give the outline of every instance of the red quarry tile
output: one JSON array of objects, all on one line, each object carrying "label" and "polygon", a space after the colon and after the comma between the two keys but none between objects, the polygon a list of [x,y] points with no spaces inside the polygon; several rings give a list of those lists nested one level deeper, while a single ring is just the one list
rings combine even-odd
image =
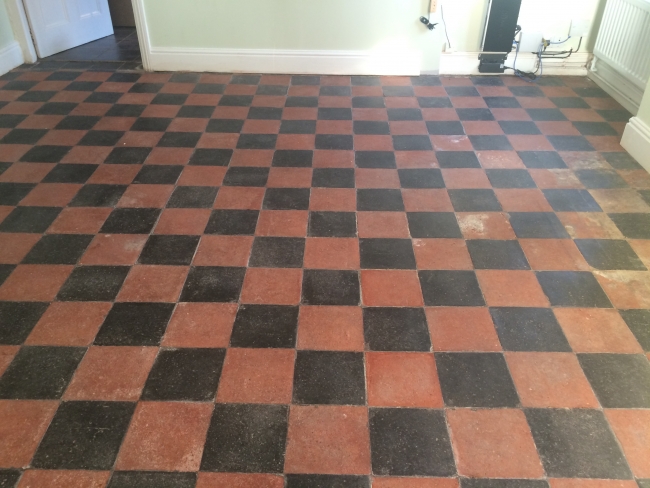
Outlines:
[{"label": "red quarry tile", "polygon": [[650,212],[650,207],[634,189],[608,189],[606,190],[590,190],[591,194],[605,213],[633,213],[640,212],[645,213]]},{"label": "red quarry tile", "polygon": [[545,136],[539,135],[508,135],[507,138],[515,151],[553,151],[554,149]]},{"label": "red quarry tile", "polygon": [[423,299],[417,272],[408,270],[361,270],[361,287],[363,304],[367,306],[378,306],[419,307],[423,306]]},{"label": "red quarry tile", "polygon": [[[135,117],[107,117],[100,119],[97,123],[93,128],[95,130],[106,130],[129,131],[136,119]],[[123,137],[117,144],[124,144],[125,142]],[[79,137],[79,141],[82,135],[83,137],[83,131],[78,131],[82,133]],[[129,135],[128,131],[125,136]]]},{"label": "red quarry tile", "polygon": [[117,165],[101,164],[89,178],[88,183],[99,184],[130,184],[133,180],[141,168],[139,165]]},{"label": "red quarry tile", "polygon": [[477,270],[476,274],[488,306],[499,307],[548,307],[549,303],[547,298],[541,288],[534,273],[529,271],[495,270]]},{"label": "red quarry tile", "polygon": [[51,233],[93,234],[97,233],[112,210],[111,208],[88,208],[79,207],[75,208],[64,208],[49,228],[47,232]]},{"label": "red quarry tile", "polygon": [[291,85],[289,87],[288,96],[319,96],[319,87],[314,85]]},{"label": "red quarry tile", "polygon": [[440,76],[440,80],[443,86],[472,86],[472,81],[468,77],[456,76]]},{"label": "red quarry tile", "polygon": [[17,162],[32,146],[28,145],[16,144],[4,144],[0,146],[0,160],[7,162]]},{"label": "red quarry tile", "polygon": [[482,97],[451,97],[451,101],[454,108],[487,108],[486,102],[484,101]]},{"label": "red quarry tile", "polygon": [[460,239],[413,239],[413,247],[418,269],[441,269],[450,270],[473,269],[473,265],[464,240]]},{"label": "red quarry tile", "polygon": [[435,307],[426,309],[426,315],[434,351],[501,351],[501,346],[488,309],[483,307]]},{"label": "red quarry tile", "polygon": [[301,297],[302,269],[277,268],[248,268],[245,277],[241,294],[241,303],[266,304],[274,304],[295,305],[299,303]]},{"label": "red quarry tile", "polygon": [[290,107],[286,107],[283,112],[283,120],[317,120],[317,108]]},{"label": "red quarry tile", "polygon": [[[13,163],[0,177],[0,182],[33,183],[38,183],[54,168],[55,164],[41,163]],[[0,159],[2,159],[1,154]]]},{"label": "red quarry tile", "polygon": [[[388,121],[387,109],[380,109],[352,108],[352,114],[353,120]],[[365,96],[363,95],[359,95],[354,92],[358,92],[362,90],[367,91],[376,91],[379,87],[352,87],[353,96]],[[375,95],[367,95],[370,96],[377,96]]]},{"label": "red quarry tile", "polygon": [[196,488],[284,488],[284,479],[281,475],[263,474],[250,474],[228,473],[217,473],[199,472]]},{"label": "red quarry tile", "polygon": [[205,440],[211,416],[213,405],[204,403],[156,402],[144,402],[138,404],[123,442],[116,463],[116,469],[127,470],[197,471],[199,468]]},{"label": "red quarry tile", "polygon": [[370,452],[368,426],[368,412],[366,407],[338,406],[292,406],[290,410],[288,435],[285,462],[285,473],[352,474],[368,474],[370,470]]},{"label": "red quarry tile", "polygon": [[333,75],[331,76],[321,76],[320,84],[323,86],[349,86],[351,82],[350,76],[343,76]]},{"label": "red quarry tile", "polygon": [[623,236],[612,220],[605,213],[599,212],[556,212],[558,217],[571,237],[575,239],[591,238],[596,239],[622,239]]},{"label": "red quarry tile", "polygon": [[448,136],[442,135],[430,136],[431,142],[435,151],[472,151],[473,147],[469,139],[466,135],[452,135]]},{"label": "red quarry tile", "polygon": [[212,118],[227,119],[246,119],[250,108],[243,107],[217,106],[212,115]]},{"label": "red quarry tile", "polygon": [[306,242],[304,258],[304,267],[315,269],[358,269],[360,265],[358,242],[357,238],[307,238]]},{"label": "red quarry tile", "polygon": [[585,376],[575,355],[571,353],[518,352],[506,352],[506,359],[523,407],[540,408],[598,408],[599,404]]},{"label": "red quarry tile", "polygon": [[544,97],[516,97],[521,106],[526,109],[535,108],[556,108],[552,101]]},{"label": "red quarry tile", "polygon": [[17,488],[38,488],[46,486],[49,488],[102,488],[106,486],[110,477],[110,472],[106,471],[93,471],[51,470],[26,470],[22,476]]},{"label": "red quarry tile", "polygon": [[[352,96],[376,96],[380,97],[383,96],[382,88],[379,86],[352,86]],[[359,109],[362,110],[379,110],[377,109]]]},{"label": "red quarry tile", "polygon": [[642,170],[619,171],[619,175],[625,180],[627,184],[633,188],[640,189],[650,189],[650,175],[646,170],[640,169]]},{"label": "red quarry tile", "polygon": [[[54,145],[73,146],[77,144],[85,134],[86,131],[78,130],[50,130],[44,137],[39,140],[39,144],[44,145]],[[95,127],[98,131],[102,128],[100,123],[100,127]]]},{"label": "red quarry tile", "polygon": [[190,166],[186,166],[183,171],[177,183],[178,185],[191,186],[221,186],[224,176],[228,168],[222,167]]},{"label": "red quarry tile", "polygon": [[397,352],[367,352],[366,357],[366,370],[368,402],[369,406],[428,408],[442,408],[443,402],[434,357],[429,353]]},{"label": "red quarry tile", "polygon": [[165,206],[174,188],[172,185],[146,184],[130,185],[120,199],[117,206],[120,207],[155,208],[161,208]]},{"label": "red quarry tile", "polygon": [[87,346],[92,343],[103,321],[111,307],[111,303],[95,302],[53,302],[40,319],[24,343],[31,345],[81,346]]},{"label": "red quarry tile", "polygon": [[389,123],[390,127],[390,133],[393,135],[428,135],[428,131],[425,123],[418,121],[392,121]]},{"label": "red quarry tile", "polygon": [[19,264],[35,244],[40,240],[41,236],[40,234],[22,233],[0,233],[0,263],[5,264]]},{"label": "red quarry tile", "polygon": [[197,145],[198,148],[216,148],[233,149],[236,147],[239,135],[238,134],[224,133],[204,133],[201,137]]},{"label": "red quarry tile", "polygon": [[221,187],[218,193],[214,204],[214,208],[221,209],[244,209],[257,210],[261,208],[265,192],[265,188],[233,187]]},{"label": "red quarry tile", "polygon": [[217,402],[236,403],[290,404],[292,396],[295,352],[289,349],[254,349],[232,348],[227,351],[216,399]]},{"label": "red quarry tile", "polygon": [[188,347],[201,348],[206,347],[215,348],[228,346],[237,308],[237,304],[215,303],[179,303],[176,307],[167,328],[161,344],[164,347]]},{"label": "red quarry tile", "polygon": [[273,107],[280,108],[284,107],[286,101],[286,97],[284,96],[258,95],[254,95],[253,100],[251,104],[252,107]]},{"label": "red quarry tile", "polygon": [[571,121],[580,121],[601,122],[604,120],[595,110],[587,109],[560,109],[563,114]]},{"label": "red quarry tile", "polygon": [[421,189],[403,189],[401,190],[406,212],[453,212],[453,206],[446,190],[442,189],[433,189],[429,190]]},{"label": "red quarry tile", "polygon": [[81,188],[84,185],[76,185],[64,183],[41,183],[34,188],[19,204],[24,205],[46,207],[65,207]]},{"label": "red quarry tile", "polygon": [[307,236],[307,230],[309,215],[309,211],[293,210],[262,210],[259,214],[255,234],[259,236],[280,236],[303,237]]},{"label": "red quarry tile", "polygon": [[491,109],[491,111],[497,121],[530,121],[531,119],[528,113],[524,109],[518,108],[512,108],[496,109]]},{"label": "red quarry tile", "polygon": [[201,132],[205,131],[208,123],[208,119],[196,118],[174,118],[168,127],[168,131],[173,132]]},{"label": "red quarry tile", "polygon": [[298,349],[353,351],[364,351],[364,341],[362,311],[360,307],[336,306],[302,306],[300,309],[297,342]]},{"label": "red quarry tile", "polygon": [[175,117],[180,109],[180,106],[168,105],[153,105],[149,104],[145,109],[141,115],[143,117],[167,117],[171,118]]},{"label": "red quarry tile", "polygon": [[354,146],[356,150],[370,150],[393,151],[393,142],[391,136],[371,135],[354,135]]},{"label": "red quarry tile", "polygon": [[355,169],[356,188],[400,188],[400,183],[397,170],[385,169],[361,169]]},{"label": "red quarry tile", "polygon": [[520,239],[519,242],[527,258],[530,265],[533,270],[564,270],[587,271],[591,269],[573,241],[569,239]]},{"label": "red quarry tile", "polygon": [[526,418],[521,410],[509,409],[486,409],[480,410],[459,409],[447,411],[447,415],[458,471],[461,476],[492,478],[541,478],[544,473]]},{"label": "red quarry tile", "polygon": [[630,309],[641,308],[646,309],[650,308],[650,273],[646,272],[630,271],[594,271],[594,275],[606,293],[613,305],[619,309]]},{"label": "red quarry tile", "polygon": [[242,134],[277,134],[280,130],[280,120],[261,120],[249,119],[244,122],[244,126],[242,128]]},{"label": "red quarry tile", "polygon": [[[161,132],[126,132],[118,142],[121,147],[149,147],[156,146],[164,134]],[[126,128],[122,128],[123,131]]]},{"label": "red quarry tile", "polygon": [[249,236],[221,236],[203,235],[194,258],[193,264],[199,266],[235,266],[244,267],[247,265],[253,241],[253,237]]},{"label": "red quarry tile", "polygon": [[65,117],[62,115],[30,115],[17,126],[17,128],[22,128],[29,129],[27,128],[38,129],[51,129],[57,125]]},{"label": "red quarry tile", "polygon": [[543,135],[558,135],[567,136],[571,135],[578,136],[581,134],[580,133],[571,122],[565,121],[539,121],[535,123]]},{"label": "red quarry tile", "polygon": [[154,347],[108,346],[95,346],[88,349],[64,395],[65,400],[122,401],[138,401],[147,377],[156,357],[158,349]]},{"label": "red quarry tile", "polygon": [[14,207],[12,206],[0,206],[0,222],[1,222],[13,211]]},{"label": "red quarry tile", "polygon": [[57,293],[72,271],[73,266],[61,265],[18,265],[11,274],[0,287],[0,300],[15,301],[53,301]]},{"label": "red quarry tile", "polygon": [[462,124],[465,130],[465,133],[469,135],[503,135],[504,133],[497,121],[463,121]]},{"label": "red quarry tile", "polygon": [[267,187],[301,188],[310,188],[312,180],[312,168],[271,168],[269,174],[267,185]]},{"label": "red quarry tile", "polygon": [[356,191],[352,189],[322,188],[311,188],[310,210],[315,211],[356,211]]},{"label": "red quarry tile", "polygon": [[430,151],[395,151],[396,163],[397,167],[401,169],[408,168],[437,168],[439,165],[434,152]]},{"label": "red quarry tile", "polygon": [[2,441],[0,445],[0,466],[7,468],[28,466],[58,406],[58,401],[44,401],[0,400],[0,437]]},{"label": "red quarry tile", "polygon": [[505,86],[477,86],[476,88],[479,93],[482,97],[497,97],[495,96],[504,97],[508,97],[513,96],[509,89]]},{"label": "red quarry tile", "polygon": [[2,345],[0,348],[0,376],[2,375],[13,359],[18,352],[20,346],[8,346]]},{"label": "red quarry tile", "polygon": [[456,216],[461,230],[465,239],[516,239],[515,234],[510,224],[508,214],[495,212],[490,212],[486,213],[457,213]]},{"label": "red quarry tile", "polygon": [[535,182],[540,189],[562,189],[583,188],[582,184],[571,170],[561,169],[532,169],[528,171]]},{"label": "red quarry tile", "polygon": [[115,234],[98,234],[94,238],[85,253],[80,260],[80,264],[89,265],[134,265],[147,239],[147,235]]},{"label": "red quarry tile", "polygon": [[139,265],[132,267],[117,297],[116,301],[129,302],[176,302],[179,296],[189,269],[188,267],[181,266]]},{"label": "red quarry tile", "polygon": [[494,189],[495,193],[505,212],[552,212],[553,210],[541,191],[537,189]]},{"label": "red quarry tile", "polygon": [[338,120],[318,120],[316,124],[316,134],[342,134],[347,135],[353,133],[353,126],[352,121]]},{"label": "red quarry tile", "polygon": [[650,410],[626,410],[605,410],[605,414],[616,436],[621,444],[626,458],[634,474],[638,478],[650,478]]},{"label": "red quarry tile", "polygon": [[312,164],[314,168],[338,167],[341,168],[354,168],[355,164],[354,151],[336,150],[315,150]]},{"label": "red quarry tile", "polygon": [[302,149],[309,150],[313,150],[315,143],[315,135],[309,134],[279,134],[276,144],[276,149],[289,150],[297,150]]},{"label": "red quarry tile", "polygon": [[639,488],[635,481],[593,479],[551,479],[548,480],[551,488]]},{"label": "red quarry tile", "polygon": [[584,169],[610,169],[609,165],[600,153],[592,151],[587,151],[583,152],[579,151],[572,151],[568,152],[558,152],[564,161],[571,170]]},{"label": "red quarry tile", "polygon": [[480,169],[441,169],[446,188],[450,189],[485,188],[491,188],[491,185],[484,170]]},{"label": "red quarry tile", "polygon": [[409,238],[410,236],[405,212],[357,212],[357,218],[358,236],[361,238]]},{"label": "red quarry tile", "polygon": [[147,164],[171,165],[169,164],[178,165],[186,165],[194,151],[193,149],[181,148],[154,147],[151,152],[146,161]]},{"label": "red quarry tile", "polygon": [[650,269],[650,241],[646,240],[627,240],[637,255],[639,257],[646,267]]},{"label": "red quarry tile", "polygon": [[373,477],[372,482],[373,488],[459,488],[459,481],[455,478],[399,478]]},{"label": "red quarry tile", "polygon": [[157,223],[155,228],[154,233],[159,234],[188,235],[201,235],[205,229],[211,213],[209,209],[168,209],[163,210]]},{"label": "red quarry tile", "polygon": [[578,353],[639,353],[644,352],[636,339],[616,310],[607,309],[579,308],[555,308],[554,312],[573,350]]}]

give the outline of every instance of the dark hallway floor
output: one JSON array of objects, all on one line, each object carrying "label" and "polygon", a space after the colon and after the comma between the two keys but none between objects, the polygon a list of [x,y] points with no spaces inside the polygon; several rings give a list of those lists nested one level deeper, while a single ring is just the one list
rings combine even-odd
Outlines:
[{"label": "dark hallway floor", "polygon": [[39,60],[40,64],[54,61],[68,63],[65,69],[85,69],[100,66],[106,63],[117,64],[113,69],[137,69],[141,67],[141,56],[135,27],[114,27],[114,34],[60,53]]},{"label": "dark hallway floor", "polygon": [[514,77],[362,77],[241,75],[77,70],[65,60],[0,76],[0,486],[38,487],[393,488],[650,488],[650,177],[617,143],[629,114],[590,81],[580,78],[544,78],[532,85]]}]

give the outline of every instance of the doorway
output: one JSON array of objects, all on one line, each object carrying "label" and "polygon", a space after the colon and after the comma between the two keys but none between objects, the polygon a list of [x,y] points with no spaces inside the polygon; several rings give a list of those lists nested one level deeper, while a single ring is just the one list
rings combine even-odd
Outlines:
[{"label": "doorway", "polygon": [[[65,0],[60,3],[66,10],[66,17],[74,20],[65,29],[65,33],[68,38],[58,46],[50,46],[62,36],[47,36],[48,32],[57,29],[55,24],[51,29],[47,22],[49,16],[43,14],[48,10],[57,10],[59,6],[44,8],[42,2],[48,2],[51,0],[25,0],[25,6],[34,38],[41,54],[48,51],[54,54],[39,57],[39,62],[63,62],[70,63],[70,67],[88,68],[94,65],[110,64],[113,69],[139,69],[142,63],[131,0],[101,0],[90,2],[96,11],[88,15],[80,9],[89,3],[76,0]],[[101,18],[101,24],[96,20]],[[42,33],[41,40],[38,33]]]}]

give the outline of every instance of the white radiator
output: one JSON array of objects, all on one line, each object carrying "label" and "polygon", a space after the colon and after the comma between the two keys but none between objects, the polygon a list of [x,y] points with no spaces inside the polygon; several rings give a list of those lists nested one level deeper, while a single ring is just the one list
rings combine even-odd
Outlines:
[{"label": "white radiator", "polygon": [[642,94],[650,77],[650,0],[607,0],[600,28],[594,49],[595,60],[593,70],[597,73],[596,80],[615,87],[636,106],[640,103],[639,93]]}]

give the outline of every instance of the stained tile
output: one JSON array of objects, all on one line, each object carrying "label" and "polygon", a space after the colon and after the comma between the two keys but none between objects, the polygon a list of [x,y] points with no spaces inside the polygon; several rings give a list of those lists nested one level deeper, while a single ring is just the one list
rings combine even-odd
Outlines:
[{"label": "stained tile", "polygon": [[[6,467],[21,467],[29,464],[35,451],[55,412],[57,406],[55,402],[47,401],[0,401],[0,416],[2,420],[0,424],[0,430],[3,440],[3,444],[0,448],[0,463]],[[0,471],[5,477],[0,476],[0,486],[12,486],[10,472],[4,470]],[[16,471],[18,475],[13,478],[17,483],[20,472]]]},{"label": "stained tile", "polygon": [[547,189],[542,191],[551,206],[555,212],[597,212],[602,210],[598,204],[587,190],[569,189]]},{"label": "stained tile", "polygon": [[66,469],[111,470],[134,409],[134,403],[118,402],[64,402],[59,408],[32,461],[32,466],[42,469]]},{"label": "stained tile", "polygon": [[609,423],[612,427],[616,436],[621,444],[623,451],[632,470],[636,477],[641,478],[650,476],[650,469],[647,464],[646,460],[650,454],[648,450],[648,443],[650,419],[647,411],[641,410],[607,410],[605,414]]},{"label": "stained tile", "polygon": [[502,346],[505,350],[516,351],[541,351],[570,352],[571,348],[558,322],[550,308],[500,307],[502,308],[491,308],[490,312]]},{"label": "stained tile", "polygon": [[115,471],[112,476],[108,486],[111,488],[131,488],[135,487],[148,488],[160,487],[161,488],[191,488],[195,486],[196,478],[196,474],[187,472],[138,471]]},{"label": "stained tile", "polygon": [[557,271],[545,271],[537,273],[537,277],[546,295],[548,296],[552,306],[587,307],[591,307],[610,308],[612,304],[597,281],[591,273],[585,272]]},{"label": "stained tile", "polygon": [[452,451],[443,413],[439,410],[383,408],[370,410],[369,417],[372,469],[374,474],[398,476],[451,476],[455,474],[455,469]]},{"label": "stained tile", "polygon": [[585,478],[630,479],[632,474],[614,437],[609,428],[602,412],[593,410],[528,409],[525,413],[546,472],[550,477],[565,478]]},{"label": "stained tile", "polygon": [[287,407],[280,405],[217,404],[214,410],[201,463],[201,471],[208,471],[254,473],[281,473],[284,465],[284,454],[287,436]]},{"label": "stained tile", "polygon": [[569,235],[556,214],[549,212],[510,212],[510,223],[517,237],[521,239],[556,239],[569,238]]},{"label": "stained tile", "polygon": [[[635,239],[650,239],[650,214],[620,213],[617,213],[608,215],[625,237]],[[2,227],[3,223],[0,227],[0,230]]]}]

